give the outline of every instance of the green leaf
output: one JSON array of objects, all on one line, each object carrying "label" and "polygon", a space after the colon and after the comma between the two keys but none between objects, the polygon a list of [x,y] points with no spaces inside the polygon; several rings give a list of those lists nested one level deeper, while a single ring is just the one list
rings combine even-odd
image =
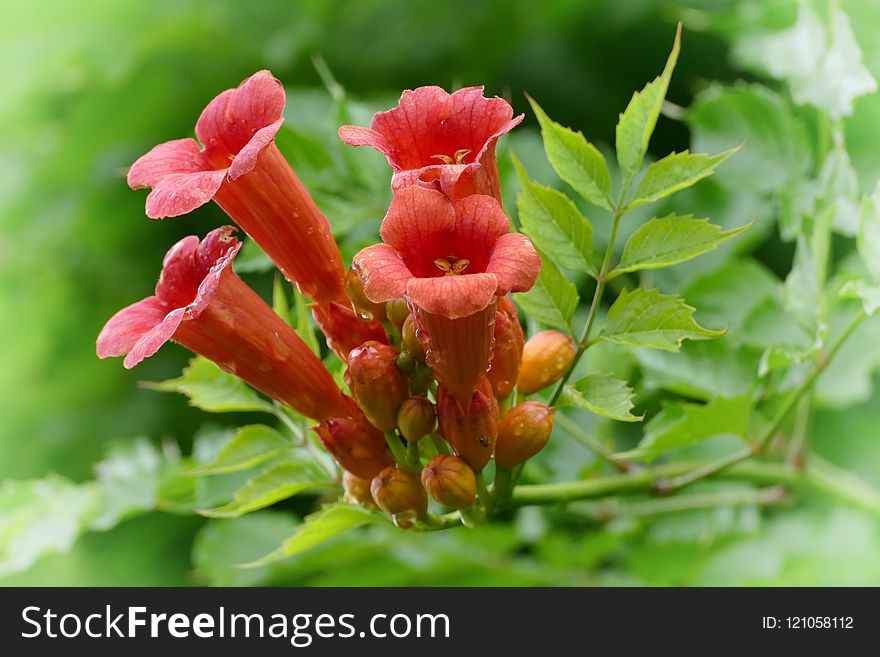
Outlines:
[{"label": "green leaf", "polygon": [[678,25],[672,50],[662,74],[644,87],[642,91],[634,94],[625,111],[621,114],[616,130],[616,149],[624,186],[628,185],[642,168],[643,161],[666,95],[673,70],[676,64],[680,48],[681,24]]},{"label": "green leaf", "polygon": [[272,270],[275,266],[273,262],[257,244],[251,239],[245,239],[239,253],[234,262],[234,270],[239,274],[262,273]]},{"label": "green leaf", "polygon": [[840,296],[846,298],[857,298],[861,300],[864,311],[868,316],[872,316],[880,307],[880,285],[872,285],[860,280],[856,280],[847,282],[840,290]]},{"label": "green leaf", "polygon": [[525,233],[529,236],[534,244],[545,253],[552,253],[556,261],[568,269],[596,275],[597,271],[593,258],[593,230],[590,221],[582,215],[574,203],[563,193],[555,189],[543,186],[530,180],[526,171],[514,154],[512,160],[518,174],[522,188],[517,203],[519,219]]},{"label": "green leaf", "polygon": [[226,504],[212,509],[198,511],[200,514],[210,517],[220,517],[233,518],[266,507],[310,489],[333,486],[334,482],[309,480],[311,473],[303,465],[294,463],[280,463],[249,480],[234,495],[233,500]]},{"label": "green leaf", "polygon": [[875,283],[880,284],[880,183],[872,194],[865,197],[862,201],[859,213],[859,225],[857,237],[857,246],[859,254],[871,277]]},{"label": "green leaf", "polygon": [[734,435],[744,439],[748,431],[751,402],[748,397],[742,396],[734,398],[716,397],[706,404],[672,403],[665,405],[662,411],[645,425],[645,434],[637,448],[619,456],[626,458],[652,459],[668,451],[691,445],[716,436],[725,435]]},{"label": "green leaf", "polygon": [[658,350],[642,349],[634,352],[644,376],[643,384],[648,390],[662,389],[684,396],[706,401],[717,396],[727,396],[746,395],[756,386],[760,351],[746,346],[734,343],[728,338],[709,341],[689,341],[683,344],[680,353],[672,353]]},{"label": "green leaf", "polygon": [[280,272],[276,272],[273,282],[272,306],[275,313],[279,315],[286,323],[291,324],[290,307],[289,301],[287,295],[283,278]]},{"label": "green leaf", "polygon": [[576,286],[566,278],[555,264],[544,254],[538,250],[542,260],[542,267],[535,285],[530,291],[517,295],[515,299],[517,303],[527,314],[540,323],[572,333],[570,321],[577,307],[579,299]]},{"label": "green leaf", "polygon": [[852,114],[854,99],[877,89],[877,82],[863,63],[862,53],[846,13],[834,6],[829,13],[829,26],[808,3],[800,3],[796,23],[788,29],[771,34],[742,39],[736,49],[737,57],[748,64],[757,65],[775,78],[786,81],[796,103],[812,105],[835,120]]},{"label": "green leaf", "polygon": [[587,141],[580,131],[576,132],[552,121],[534,100],[527,96],[540,124],[547,158],[559,176],[590,203],[610,210],[612,206],[609,170],[604,158],[595,146]]},{"label": "green leaf", "polygon": [[90,527],[97,530],[106,530],[116,525],[125,518],[154,509],[157,503],[163,468],[165,460],[156,447],[145,438],[140,438],[133,441],[127,441],[114,446],[103,460],[97,463],[94,468],[97,488],[101,499],[100,507],[96,517],[91,520]]},{"label": "green leaf", "polygon": [[606,325],[599,337],[604,340],[627,346],[655,348],[670,351],[678,351],[684,339],[709,339],[719,337],[725,334],[726,330],[710,330],[699,325],[693,318],[694,308],[686,304],[683,299],[675,295],[665,295],[654,289],[637,288],[631,292],[623,290],[609,310]]},{"label": "green leaf", "polygon": [[258,424],[241,427],[237,432],[222,448],[215,458],[209,463],[189,472],[193,475],[221,474],[240,471],[266,461],[291,447],[290,441],[274,429],[264,425]]},{"label": "green leaf", "polygon": [[805,238],[799,237],[797,244],[792,268],[786,279],[783,290],[783,300],[785,309],[809,335],[815,335],[818,329],[820,297],[820,283],[817,277],[816,264],[812,251]]},{"label": "green leaf", "polygon": [[631,208],[664,198],[678,191],[689,187],[713,173],[719,164],[741,149],[738,146],[717,155],[692,154],[688,151],[673,153],[650,164],[636,191],[634,199],[627,206]]},{"label": "green leaf", "polygon": [[[714,180],[735,191],[746,189],[762,192],[778,193],[789,189],[788,185],[804,176],[811,170],[813,159],[813,147],[805,125],[793,112],[789,101],[776,92],[757,84],[738,83],[732,86],[711,85],[699,94],[687,112],[686,119],[692,134],[692,150],[699,152],[720,152],[740,144],[743,150],[725,164]],[[809,201],[799,212],[812,212],[812,200],[799,193],[798,203]],[[806,192],[812,193],[812,189],[807,187]]]},{"label": "green leaf", "polygon": [[609,374],[591,374],[574,383],[565,385],[558,401],[558,406],[571,406],[584,409],[605,417],[620,421],[629,422],[641,421],[644,416],[634,416],[630,412],[634,405],[632,401],[634,392],[625,381],[617,379]]},{"label": "green leaf", "polygon": [[77,484],[55,474],[51,474],[41,480],[7,480],[0,485],[0,577],[27,569],[41,557],[52,552],[66,553],[71,548],[97,509],[99,496],[94,484]]},{"label": "green leaf", "polygon": [[723,242],[748,230],[752,224],[725,231],[720,227],[709,223],[707,219],[696,219],[689,215],[682,216],[671,214],[661,218],[654,218],[641,226],[630,236],[624,248],[619,265],[611,273],[608,278],[613,278],[620,274],[645,269],[654,269],[669,266],[686,261],[713,250]]},{"label": "green leaf", "polygon": [[260,397],[256,392],[235,376],[224,372],[212,362],[199,356],[191,360],[189,365],[178,378],[156,383],[143,383],[144,387],[165,392],[179,392],[190,398],[190,404],[208,412],[261,411],[273,413],[272,405]]},{"label": "green leaf", "polygon": [[261,567],[291,556],[301,553],[356,527],[366,524],[390,524],[387,517],[379,513],[355,506],[338,504],[329,506],[307,518],[294,535],[287,539],[278,549],[258,560],[241,565],[245,568]]}]

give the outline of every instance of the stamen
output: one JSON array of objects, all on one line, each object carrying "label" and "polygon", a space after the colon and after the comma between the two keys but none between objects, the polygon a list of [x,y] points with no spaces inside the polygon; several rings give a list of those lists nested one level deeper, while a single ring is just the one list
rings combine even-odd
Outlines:
[{"label": "stamen", "polygon": [[462,164],[466,156],[473,151],[470,149],[458,149],[454,154],[454,159],[456,164]]},{"label": "stamen", "polygon": [[454,256],[449,256],[445,259],[436,259],[433,261],[436,266],[443,271],[445,276],[460,275],[467,268],[470,263],[468,259],[458,259]]},{"label": "stamen", "polygon": [[454,164],[453,158],[447,155],[441,154],[431,155],[431,159],[437,159],[441,160],[445,164]]}]

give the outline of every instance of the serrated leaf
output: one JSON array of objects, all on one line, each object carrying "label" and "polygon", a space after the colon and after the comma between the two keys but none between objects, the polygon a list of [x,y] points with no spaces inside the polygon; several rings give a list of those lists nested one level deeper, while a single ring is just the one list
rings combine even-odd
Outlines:
[{"label": "serrated leaf", "polygon": [[691,445],[716,436],[725,435],[734,435],[745,439],[748,429],[751,402],[748,397],[741,396],[736,398],[717,397],[705,404],[679,403],[671,403],[664,406],[660,413],[649,421],[645,426],[645,434],[637,448],[618,456],[627,458],[652,459],[668,451]]},{"label": "serrated leaf", "polygon": [[189,472],[193,475],[200,475],[221,474],[240,471],[266,461],[291,447],[290,441],[277,431],[268,426],[256,424],[241,427],[223,447],[214,459],[209,463]]},{"label": "serrated leaf", "polygon": [[859,214],[859,227],[857,237],[857,249],[864,264],[874,282],[880,284],[880,183],[873,194],[864,198],[861,204]]},{"label": "serrated leaf", "polygon": [[859,280],[847,282],[840,290],[840,296],[846,298],[857,298],[861,300],[864,311],[868,316],[872,316],[880,307],[880,285],[871,285]]},{"label": "serrated leaf", "polygon": [[714,172],[718,165],[740,149],[739,146],[716,155],[693,154],[686,150],[680,153],[673,153],[649,165],[636,191],[634,198],[628,207],[632,208],[645,203],[656,201],[693,185]]},{"label": "serrated leaf", "polygon": [[666,95],[673,70],[676,64],[680,48],[681,24],[677,29],[672,50],[662,74],[644,87],[642,91],[634,94],[626,109],[620,116],[616,131],[616,149],[624,186],[628,185],[641,169],[645,155]]},{"label": "serrated leaf", "polygon": [[787,81],[796,104],[811,104],[835,120],[853,113],[853,100],[877,89],[877,82],[863,63],[862,53],[854,34],[847,14],[837,7],[830,9],[830,26],[826,24],[809,3],[800,3],[796,23],[788,29],[768,35],[760,35],[742,39],[736,49],[737,56],[747,64],[758,65],[773,77]]},{"label": "serrated leaf", "polygon": [[655,348],[670,351],[678,351],[684,339],[709,339],[719,337],[725,334],[726,330],[715,331],[700,326],[693,318],[694,308],[686,304],[682,298],[675,295],[665,295],[654,289],[638,288],[630,292],[624,289],[609,310],[606,325],[599,337],[604,340],[627,346]]},{"label": "serrated leaf", "polygon": [[[732,86],[711,85],[698,94],[694,102],[687,112],[686,119],[692,133],[692,149],[698,152],[721,152],[742,143],[743,149],[720,170],[715,180],[734,191],[743,189],[776,193],[789,190],[789,186],[812,170],[813,148],[805,124],[793,113],[790,102],[778,93],[761,85],[738,83]],[[796,198],[799,204],[798,213],[811,213],[813,200],[801,194]],[[811,194],[815,191],[811,187],[803,190]]]},{"label": "serrated leaf", "polygon": [[391,524],[387,517],[379,513],[355,506],[336,504],[328,507],[306,518],[305,522],[297,529],[296,533],[285,541],[278,549],[258,560],[240,566],[250,568],[260,567],[303,552],[354,528],[367,524]]},{"label": "serrated leaf", "polygon": [[565,385],[558,401],[558,406],[571,406],[588,410],[599,415],[620,421],[629,422],[636,422],[642,420],[644,416],[634,416],[630,412],[634,405],[632,401],[634,392],[625,381],[617,379],[609,374],[590,374],[576,382]]},{"label": "serrated leaf", "polygon": [[682,216],[671,214],[661,218],[654,218],[644,224],[631,234],[624,248],[619,265],[611,273],[608,278],[613,278],[620,274],[639,270],[665,267],[686,261],[713,250],[724,241],[742,233],[751,227],[751,223],[741,227],[725,231],[720,227],[709,223],[708,219],[697,219],[690,215]]},{"label": "serrated leaf", "polygon": [[336,485],[328,481],[316,481],[307,478],[312,474],[300,464],[290,463],[280,463],[251,479],[235,493],[232,501],[216,508],[198,511],[200,514],[210,517],[220,517],[233,518],[266,507],[310,489]]},{"label": "serrated leaf", "polygon": [[156,447],[145,438],[140,438],[133,441],[127,441],[111,448],[106,456],[94,466],[96,485],[101,500],[98,513],[90,522],[90,528],[98,530],[107,530],[132,515],[152,510],[157,505],[160,483],[165,459]]},{"label": "serrated leaf", "polygon": [[53,473],[42,479],[32,480],[7,480],[0,485],[0,577],[27,569],[42,556],[51,553],[66,553],[85,529],[89,520],[97,510],[99,495],[93,483],[77,484]]},{"label": "serrated leaf", "polygon": [[545,253],[552,253],[555,260],[565,268],[590,274],[596,276],[597,271],[593,258],[593,230],[590,221],[584,217],[573,202],[563,193],[555,189],[543,186],[530,180],[527,173],[515,155],[511,157],[522,187],[517,202],[519,219],[525,233],[530,237],[535,246]]},{"label": "serrated leaf", "polygon": [[545,325],[563,330],[572,333],[570,321],[577,307],[579,299],[576,286],[565,277],[556,265],[539,250],[542,261],[542,266],[537,280],[534,286],[530,291],[516,295],[515,300],[522,309],[535,320]]},{"label": "serrated leaf", "polygon": [[273,413],[272,405],[260,397],[256,392],[235,376],[224,372],[212,362],[199,356],[192,359],[180,377],[156,383],[142,383],[144,387],[165,392],[179,392],[190,398],[190,404],[208,412],[262,411]]},{"label": "serrated leaf", "polygon": [[532,98],[528,97],[529,101],[541,127],[542,135],[547,158],[559,176],[589,202],[600,207],[611,209],[612,205],[610,197],[610,175],[607,164],[603,156],[594,145],[587,141],[580,131],[576,132],[552,121]]}]

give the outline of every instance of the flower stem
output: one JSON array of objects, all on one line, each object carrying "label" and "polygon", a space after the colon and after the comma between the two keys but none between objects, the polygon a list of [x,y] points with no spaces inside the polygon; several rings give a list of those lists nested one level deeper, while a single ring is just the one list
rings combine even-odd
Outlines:
[{"label": "flower stem", "polygon": [[387,443],[394,459],[397,463],[403,466],[408,466],[408,456],[406,451],[395,431],[390,431],[385,433]]},{"label": "flower stem", "polygon": [[798,403],[804,394],[811,390],[820,374],[824,371],[844,343],[866,317],[865,313],[860,309],[848,325],[841,333],[827,351],[819,355],[810,372],[804,380],[786,399],[750,447],[701,466],[692,471],[669,480],[657,482],[656,491],[664,494],[676,491],[699,480],[723,470],[731,466],[763,452],[772,438],[788,415]]},{"label": "flower stem", "polygon": [[610,449],[599,440],[586,432],[574,421],[560,412],[554,413],[554,421],[568,432],[577,441],[600,457],[607,461],[614,466],[621,472],[628,472],[638,468],[637,464],[618,458],[611,449]]},{"label": "flower stem", "polygon": [[553,406],[556,402],[583,354],[588,347],[590,334],[599,309],[607,280],[607,276],[610,264],[620,220],[623,214],[623,210],[615,210],[611,231],[603,260],[596,280],[597,282],[593,297],[584,328],[578,340],[576,354],[571,366],[557,384],[547,405]]},{"label": "flower stem", "polygon": [[493,508],[493,498],[487,487],[484,475],[482,471],[476,473],[476,480],[478,497],[487,516],[490,514]]}]

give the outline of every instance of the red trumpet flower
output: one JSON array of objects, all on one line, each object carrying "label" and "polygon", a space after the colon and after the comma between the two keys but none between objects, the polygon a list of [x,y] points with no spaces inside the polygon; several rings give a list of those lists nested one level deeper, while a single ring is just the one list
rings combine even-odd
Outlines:
[{"label": "red trumpet flower", "polygon": [[135,162],[127,173],[130,188],[152,188],[146,203],[146,214],[153,219],[186,214],[213,199],[266,252],[288,279],[296,283],[303,294],[320,302],[338,301],[345,303],[342,257],[326,219],[274,143],[275,135],[281,126],[285,97],[283,86],[267,71],[260,71],[244,81],[239,87],[224,91],[209,103],[197,121],[195,132],[201,144],[192,139],[180,139],[159,144]]},{"label": "red trumpet flower", "polygon": [[486,194],[501,200],[495,148],[498,139],[522,121],[523,114],[514,118],[511,106],[501,98],[484,98],[483,87],[463,88],[451,94],[436,86],[427,86],[403,92],[397,107],[375,115],[369,129],[355,126],[344,126],[339,129],[340,139],[352,146],[367,145],[384,154],[393,170],[392,187],[395,191],[419,183],[437,187],[452,199],[474,194]]},{"label": "red trumpet flower", "polygon": [[453,201],[437,191],[413,185],[396,193],[381,228],[381,236],[385,243],[368,247],[355,256],[353,266],[361,278],[366,296],[377,303],[405,296],[412,312],[417,334],[426,351],[426,361],[446,388],[462,403],[466,403],[490,364],[496,296],[531,289],[542,263],[527,236],[509,232],[509,221],[496,200],[490,196],[474,195]]},{"label": "red trumpet flower", "polygon": [[227,226],[212,231],[200,242],[196,236],[184,237],[168,251],[154,295],[120,310],[106,323],[97,340],[97,353],[100,358],[125,355],[124,366],[130,368],[157,352],[166,341],[173,340],[214,362],[225,371],[236,375],[268,396],[313,419],[347,417],[357,412],[351,400],[342,393],[320,360],[288,325],[250,288],[234,272],[231,264],[241,245],[231,234],[235,229]]}]

